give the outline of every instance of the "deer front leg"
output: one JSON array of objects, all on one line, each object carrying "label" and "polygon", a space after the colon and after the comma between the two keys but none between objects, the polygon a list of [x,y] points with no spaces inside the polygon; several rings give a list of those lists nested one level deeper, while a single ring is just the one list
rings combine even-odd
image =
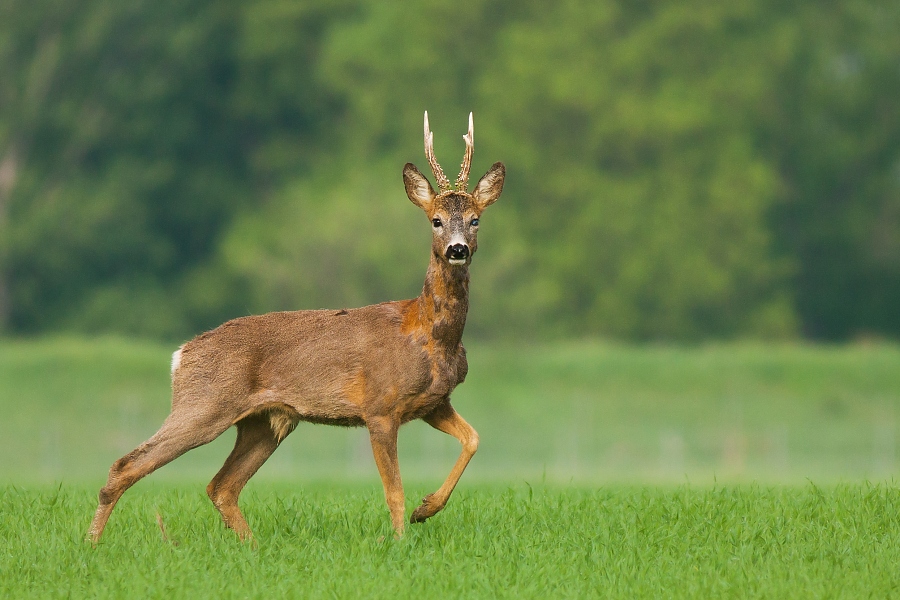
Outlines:
[{"label": "deer front leg", "polygon": [[388,505],[396,538],[402,537],[405,525],[405,518],[404,495],[400,473],[397,452],[397,444],[399,424],[387,418],[369,419],[366,424],[369,431],[375,461],[383,483],[386,501]]},{"label": "deer front leg", "polygon": [[448,401],[423,419],[427,423],[433,427],[458,439],[462,446],[462,451],[444,484],[435,492],[423,498],[421,505],[415,509],[410,519],[411,523],[423,522],[444,508],[451,494],[470,460],[477,450],[479,438],[477,433],[452,407]]}]

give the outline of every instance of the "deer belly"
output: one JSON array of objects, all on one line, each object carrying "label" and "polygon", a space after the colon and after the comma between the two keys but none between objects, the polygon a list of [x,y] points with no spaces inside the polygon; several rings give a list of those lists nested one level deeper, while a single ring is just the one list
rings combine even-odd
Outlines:
[{"label": "deer belly", "polygon": [[299,420],[308,422],[344,426],[360,426],[364,425],[361,411],[359,406],[339,396],[322,396],[300,395],[283,390],[267,389],[256,392],[252,400],[254,405],[261,407],[271,405],[284,405],[295,411]]},{"label": "deer belly", "polygon": [[345,399],[332,397],[330,398],[321,398],[305,399],[299,402],[297,408],[301,420],[309,422],[342,426],[361,426],[365,424],[362,416],[361,407]]}]

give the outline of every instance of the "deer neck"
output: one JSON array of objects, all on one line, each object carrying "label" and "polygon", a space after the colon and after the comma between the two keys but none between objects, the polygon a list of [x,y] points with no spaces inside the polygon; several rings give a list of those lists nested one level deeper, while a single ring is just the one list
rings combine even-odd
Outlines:
[{"label": "deer neck", "polygon": [[426,275],[422,293],[417,300],[420,321],[427,334],[433,339],[437,347],[453,352],[457,350],[460,343],[465,325],[468,306],[468,295],[469,277],[468,266],[452,266],[432,255]]}]

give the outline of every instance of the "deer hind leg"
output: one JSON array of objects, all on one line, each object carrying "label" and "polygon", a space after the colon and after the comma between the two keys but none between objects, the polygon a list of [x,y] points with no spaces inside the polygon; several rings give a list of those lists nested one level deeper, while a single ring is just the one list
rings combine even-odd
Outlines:
[{"label": "deer hind leg", "polygon": [[95,543],[99,541],[111,513],[116,503],[125,491],[141,479],[190,450],[213,440],[231,425],[231,421],[212,421],[196,418],[187,418],[180,414],[176,417],[174,413],[168,417],[159,431],[133,451],[116,461],[111,467],[107,483],[100,491],[98,507],[88,532],[89,539]]},{"label": "deer hind leg", "polygon": [[441,487],[435,492],[424,497],[420,506],[415,509],[410,519],[411,523],[423,522],[444,508],[451,494],[470,460],[477,450],[479,438],[477,433],[452,407],[448,401],[423,419],[431,426],[458,439],[462,446],[462,451],[448,477]]},{"label": "deer hind leg", "polygon": [[280,443],[293,429],[297,422],[295,415],[277,409],[250,415],[237,422],[237,438],[233,449],[223,466],[207,487],[207,494],[222,516],[225,525],[235,531],[241,540],[252,538],[252,532],[238,506],[238,497],[248,481],[273,453]]},{"label": "deer hind leg", "polygon": [[405,525],[405,518],[404,493],[400,473],[397,452],[397,444],[399,424],[387,418],[367,420],[366,424],[369,431],[373,451],[373,455],[381,477],[393,527],[395,531],[395,537],[399,538],[403,533]]}]

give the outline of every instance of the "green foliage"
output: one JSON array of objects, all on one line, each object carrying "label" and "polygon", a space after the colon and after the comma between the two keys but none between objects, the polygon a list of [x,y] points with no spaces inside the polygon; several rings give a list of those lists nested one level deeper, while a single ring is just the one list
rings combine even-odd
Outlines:
[{"label": "green foliage", "polygon": [[[425,597],[506,598],[566,597],[650,598],[669,597],[840,598],[891,597],[899,584],[897,514],[900,491],[887,485],[783,488],[737,487],[653,489],[568,489],[540,486],[459,488],[444,511],[423,525],[411,526],[401,540],[392,539],[380,490],[316,485],[286,488],[250,485],[243,508],[256,535],[256,544],[242,544],[223,526],[204,493],[172,487],[143,487],[120,500],[100,545],[94,548],[81,539],[95,505],[95,494],[82,488],[0,488],[0,530],[6,550],[0,555],[0,594],[5,598],[60,596],[101,598],[322,597],[420,598]],[[428,489],[415,488],[406,495],[415,499]],[[167,539],[163,539],[157,520],[163,521]]]},{"label": "green foliage", "polygon": [[231,118],[230,99],[234,65],[232,8],[226,3],[137,2],[125,4],[101,1],[51,6],[46,3],[6,2],[4,71],[21,74],[26,81],[6,80],[4,120],[15,125],[4,128],[0,152],[16,157],[15,182],[7,202],[8,234],[3,240],[9,300],[8,319],[12,328],[25,331],[58,327],[116,329],[138,333],[171,335],[184,330],[184,323],[147,317],[145,321],[130,312],[128,304],[151,306],[166,294],[166,281],[178,275],[184,263],[208,255],[217,230],[248,196],[244,160],[239,142],[240,123]]},{"label": "green foliage", "polygon": [[416,294],[427,257],[427,225],[404,198],[399,171],[406,161],[422,164],[422,110],[431,114],[438,160],[454,175],[467,113],[475,111],[477,147],[473,180],[497,159],[506,162],[509,173],[503,199],[486,214],[474,275],[470,333],[483,337],[600,335],[634,340],[809,336],[832,339],[900,333],[900,208],[900,111],[897,107],[900,9],[882,0],[854,0],[826,6],[752,0],[712,5],[698,0],[563,2],[550,9],[532,2],[427,0],[413,6],[367,0],[142,2],[11,0],[0,9],[0,175],[0,326],[11,332],[65,330],[129,332],[168,338],[186,337],[228,317],[283,308],[349,306]]},{"label": "green foliage", "polygon": [[[740,5],[714,9],[662,3],[650,9],[605,3],[573,3],[507,29],[499,54],[500,69],[484,85],[505,130],[502,147],[509,148],[528,192],[518,210],[527,228],[524,238],[549,242],[534,244],[518,279],[541,291],[547,304],[538,308],[565,323],[567,314],[579,316],[568,323],[569,334],[584,330],[620,337],[636,338],[790,334],[793,324],[789,303],[784,301],[784,269],[772,256],[764,219],[775,198],[778,174],[753,148],[752,130],[732,120],[752,98],[752,85],[734,86],[734,70],[752,78],[741,63],[745,40],[729,31],[735,21],[754,34],[758,26]],[[502,92],[515,86],[522,91],[509,98]],[[540,35],[547,30],[568,32],[564,35]],[[725,111],[720,104],[728,98],[733,103]]]},{"label": "green foliage", "polygon": [[338,305],[349,307],[417,295],[421,289],[430,246],[430,229],[424,215],[408,201],[392,192],[390,188],[403,187],[398,176],[391,186],[364,171],[335,177],[299,181],[285,187],[263,211],[243,219],[231,229],[222,246],[222,256],[230,273],[247,283],[249,308],[253,312],[307,308],[322,308]]},{"label": "green foliage", "polygon": [[895,100],[900,92],[900,39],[891,33],[900,25],[900,8],[893,2],[839,2],[826,13],[804,5],[795,24],[784,34],[781,71],[771,90],[769,117],[759,129],[765,150],[777,158],[786,192],[773,217],[773,227],[783,253],[793,258],[798,269],[792,285],[805,332],[814,337],[838,339],[854,335],[900,334],[900,179],[900,108]]}]

